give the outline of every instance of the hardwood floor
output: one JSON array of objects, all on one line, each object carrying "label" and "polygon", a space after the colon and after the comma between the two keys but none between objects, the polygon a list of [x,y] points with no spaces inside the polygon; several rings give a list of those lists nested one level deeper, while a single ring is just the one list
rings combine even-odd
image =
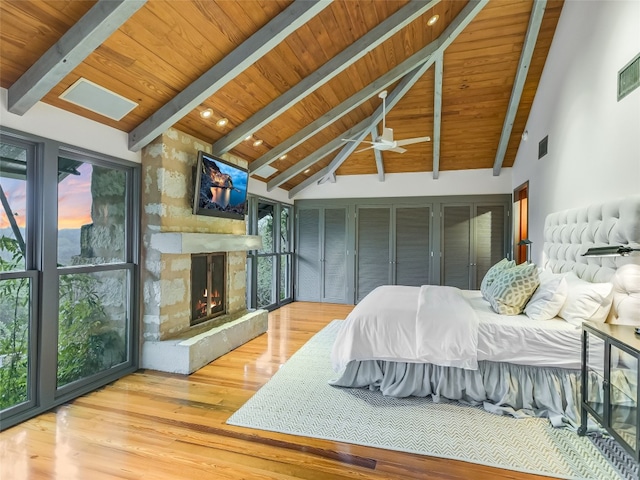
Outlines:
[{"label": "hardwood floor", "polygon": [[1,480],[36,479],[92,480],[120,478],[131,479],[398,479],[538,479],[547,478],[461,462],[230,426],[225,424],[228,417],[239,408],[314,334],[335,318],[345,318],[352,306],[296,302],[269,314],[269,331],[189,376],[140,370],[101,389],[0,433],[0,476]]}]

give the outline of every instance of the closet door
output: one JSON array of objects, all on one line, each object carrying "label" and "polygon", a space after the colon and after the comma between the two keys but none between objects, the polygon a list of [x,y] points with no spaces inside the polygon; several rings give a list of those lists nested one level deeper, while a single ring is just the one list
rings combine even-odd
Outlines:
[{"label": "closet door", "polygon": [[443,205],[442,214],[441,249],[442,253],[441,262],[441,284],[466,289],[471,289],[471,277],[470,273],[471,263],[471,245],[472,205]]},{"label": "closet door", "polygon": [[421,207],[395,207],[395,274],[394,283],[398,285],[418,286],[430,284],[431,260],[431,209],[428,205]]},{"label": "closet door", "polygon": [[297,239],[297,280],[296,299],[300,301],[320,301],[321,297],[321,263],[320,212],[320,208],[298,209],[297,228],[298,232]]},{"label": "closet door", "polygon": [[323,290],[322,301],[334,303],[347,303],[347,212],[346,208],[326,208],[324,211],[324,229],[322,267],[322,276]]},{"label": "closet door", "polygon": [[364,207],[357,210],[357,243],[356,256],[357,260],[356,287],[356,303],[378,286],[392,283],[391,272],[391,255],[390,229],[391,211],[390,207]]},{"label": "closet door", "polygon": [[473,261],[475,273],[474,277],[475,283],[470,287],[476,289],[480,287],[481,282],[489,268],[506,256],[506,243],[505,239],[506,227],[506,207],[503,205],[476,205],[475,209],[474,222],[475,237],[474,248],[475,258]]}]

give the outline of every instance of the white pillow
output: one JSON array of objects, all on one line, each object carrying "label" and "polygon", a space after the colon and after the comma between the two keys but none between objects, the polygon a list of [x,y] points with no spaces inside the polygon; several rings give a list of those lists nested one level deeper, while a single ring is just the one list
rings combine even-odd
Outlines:
[{"label": "white pillow", "polygon": [[610,283],[591,283],[581,279],[572,272],[565,275],[568,288],[568,293],[567,298],[558,315],[570,323],[580,327],[583,321],[589,321],[599,323],[604,323],[607,317],[612,304],[613,296],[613,285]]},{"label": "white pillow", "polygon": [[568,290],[567,282],[563,275],[544,271],[540,273],[540,285],[531,298],[525,307],[524,312],[527,316],[533,320],[548,320],[557,316],[565,302],[567,298]]}]

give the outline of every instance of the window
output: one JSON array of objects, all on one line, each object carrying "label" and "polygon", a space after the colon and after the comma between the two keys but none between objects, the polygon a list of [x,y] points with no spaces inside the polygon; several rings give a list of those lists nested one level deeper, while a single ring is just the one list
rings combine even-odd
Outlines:
[{"label": "window", "polygon": [[249,196],[249,215],[248,230],[250,234],[262,236],[262,248],[256,251],[249,252],[247,265],[248,273],[247,304],[252,308],[259,308],[274,309],[293,300],[292,279],[293,233],[293,206],[273,201]]},{"label": "window", "polygon": [[33,175],[35,154],[34,146],[19,141],[2,138],[0,142],[0,331],[0,411],[20,412],[35,404],[33,388],[34,371],[32,355],[34,351],[36,330],[34,300],[37,296],[37,271],[33,268],[31,214],[27,207],[30,190],[28,186]]},{"label": "window", "polygon": [[63,146],[53,141],[4,130],[0,138],[0,325],[0,410],[5,428],[110,382],[137,368],[137,315],[139,195],[139,165]]}]

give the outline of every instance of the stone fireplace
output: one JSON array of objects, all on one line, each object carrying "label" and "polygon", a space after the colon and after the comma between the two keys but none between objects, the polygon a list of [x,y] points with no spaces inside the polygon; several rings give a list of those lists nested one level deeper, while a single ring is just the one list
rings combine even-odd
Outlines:
[{"label": "stone fireplace", "polygon": [[[142,286],[142,325],[141,367],[177,373],[190,373],[267,330],[267,312],[263,310],[248,310],[246,306],[246,251],[261,248],[261,237],[246,235],[246,223],[242,220],[193,215],[191,205],[193,182],[192,176],[198,149],[210,153],[210,145],[174,129],[170,129],[142,150],[142,232],[143,236],[141,282]],[[243,166],[246,162],[226,154],[224,159]],[[200,308],[202,315],[194,314]]]}]

